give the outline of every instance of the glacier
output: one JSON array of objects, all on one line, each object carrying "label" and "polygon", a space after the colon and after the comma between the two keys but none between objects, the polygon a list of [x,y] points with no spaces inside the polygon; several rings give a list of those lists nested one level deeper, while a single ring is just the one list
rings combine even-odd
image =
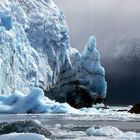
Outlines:
[{"label": "glacier", "polygon": [[[16,92],[21,93],[26,96],[30,96],[32,92],[33,87],[38,87],[42,89],[46,93],[44,94],[54,100],[61,102],[67,102],[73,105],[73,103],[68,102],[69,98],[73,98],[77,104],[83,100],[83,96],[79,95],[79,93],[77,97],[77,89],[81,89],[86,91],[88,97],[94,99],[94,101],[99,98],[105,98],[107,90],[107,84],[105,80],[105,72],[103,68],[100,63],[100,55],[96,47],[96,40],[94,36],[91,36],[88,41],[84,51],[81,53],[76,49],[71,47],[69,43],[69,30],[65,18],[64,11],[57,8],[53,0],[39,0],[41,1],[33,0],[4,0],[0,2],[0,92],[1,96],[0,99],[7,98],[3,96],[8,96],[12,95]],[[72,93],[70,89],[74,89]],[[15,97],[19,99],[19,95]],[[68,96],[68,89],[70,94]]]}]

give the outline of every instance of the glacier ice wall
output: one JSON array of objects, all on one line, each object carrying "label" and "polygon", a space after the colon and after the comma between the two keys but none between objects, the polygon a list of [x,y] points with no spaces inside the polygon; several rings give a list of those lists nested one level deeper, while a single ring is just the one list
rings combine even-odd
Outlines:
[{"label": "glacier ice wall", "polygon": [[104,69],[100,64],[100,58],[99,53],[95,47],[95,37],[90,37],[85,49],[81,55],[75,48],[70,47],[69,42],[69,30],[65,21],[65,17],[63,11],[58,9],[52,0],[27,0],[7,0],[0,2],[0,94],[11,94],[15,89],[24,92],[25,94],[29,92],[32,87],[40,87],[45,90],[49,90],[53,88],[58,88],[63,85],[74,81],[79,80],[87,87],[91,90],[91,93],[104,97],[106,94],[106,86]]}]

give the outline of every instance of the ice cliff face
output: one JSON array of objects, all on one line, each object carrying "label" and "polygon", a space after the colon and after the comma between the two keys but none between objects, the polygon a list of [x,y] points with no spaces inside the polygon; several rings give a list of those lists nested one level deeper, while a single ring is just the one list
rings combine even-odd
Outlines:
[{"label": "ice cliff face", "polygon": [[103,97],[106,95],[106,90],[105,73],[103,68],[100,64],[100,57],[99,53],[95,47],[96,42],[94,37],[90,37],[85,49],[81,55],[76,49],[70,47],[69,42],[68,28],[64,18],[64,12],[58,9],[52,0],[12,0],[0,1],[0,94],[11,94],[15,89],[24,92],[25,94],[29,91],[31,87],[35,86],[40,87],[47,91],[54,88],[57,88],[75,81],[79,81],[86,87],[90,90],[92,94]]},{"label": "ice cliff face", "polygon": [[45,89],[48,87],[52,87],[52,85],[56,83],[57,78],[56,77],[59,73],[61,65],[67,56],[66,50],[68,49],[68,29],[66,24],[64,18],[63,12],[58,9],[52,1],[34,1],[30,0],[30,1],[19,0],[19,1],[14,0],[6,3],[1,2],[1,8],[0,15],[1,19],[0,34],[0,48],[1,54],[0,52],[1,64],[1,86],[0,90],[3,94],[7,94],[11,92],[11,90],[16,89],[24,91],[28,90],[30,86],[41,86]]}]

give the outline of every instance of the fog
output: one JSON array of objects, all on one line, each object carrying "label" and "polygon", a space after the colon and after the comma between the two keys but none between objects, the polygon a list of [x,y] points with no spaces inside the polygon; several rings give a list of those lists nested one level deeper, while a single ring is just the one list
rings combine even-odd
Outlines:
[{"label": "fog", "polygon": [[[75,47],[82,51],[85,45],[87,38],[91,35],[95,35],[97,39],[97,43],[99,46],[97,47],[103,48],[102,40],[108,39],[111,35],[112,37],[112,32],[118,32],[120,29],[122,33],[127,32],[128,29],[133,30],[132,28],[133,28],[140,25],[140,17],[139,19],[140,13],[140,1],[138,0],[68,0],[55,0],[55,1],[59,7],[59,8],[64,9],[66,17],[66,20],[68,24],[70,29],[71,45],[73,47]],[[140,35],[139,31],[137,30],[138,34]]]},{"label": "fog", "polygon": [[[140,97],[139,93],[140,89],[140,66],[139,68],[140,62],[140,0],[55,0],[57,6],[65,11],[66,19],[68,25],[70,29],[70,42],[71,46],[76,48],[81,51],[82,51],[85,46],[87,40],[90,35],[94,35],[97,40],[97,47],[101,54],[101,61],[106,70],[106,78],[108,82],[108,93],[109,98],[108,102],[113,102],[111,101],[114,97],[114,102],[120,104],[124,103],[128,104],[140,101]],[[132,100],[128,100],[128,97],[131,97]]]}]

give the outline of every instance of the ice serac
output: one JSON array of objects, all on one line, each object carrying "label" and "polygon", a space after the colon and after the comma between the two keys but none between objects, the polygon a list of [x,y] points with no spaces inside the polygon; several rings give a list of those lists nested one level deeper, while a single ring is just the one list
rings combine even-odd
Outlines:
[{"label": "ice serac", "polygon": [[106,92],[107,86],[105,79],[105,71],[103,67],[101,66],[100,61],[100,55],[97,49],[96,48],[96,40],[94,36],[91,36],[88,41],[86,46],[82,54],[82,69],[81,76],[83,80],[84,81],[86,86],[87,86],[89,90],[90,89],[92,95],[92,92],[97,94],[97,95],[101,97],[105,97],[106,96]]},{"label": "ice serac", "polygon": [[[94,37],[91,37],[82,55],[74,48],[70,47],[69,42],[69,30],[65,21],[65,17],[63,11],[58,9],[52,0],[8,0],[4,1],[0,1],[0,94],[7,95],[13,94],[15,91],[19,91],[25,94],[29,94],[33,86],[34,87],[39,87],[43,89],[48,97],[57,101],[67,102],[71,104],[76,104],[80,102],[79,106],[83,106],[91,99],[93,94],[97,96],[105,97],[106,91],[106,83],[104,79],[104,69],[101,67],[99,54],[95,47],[95,41]],[[82,103],[83,97],[85,104]]]}]

